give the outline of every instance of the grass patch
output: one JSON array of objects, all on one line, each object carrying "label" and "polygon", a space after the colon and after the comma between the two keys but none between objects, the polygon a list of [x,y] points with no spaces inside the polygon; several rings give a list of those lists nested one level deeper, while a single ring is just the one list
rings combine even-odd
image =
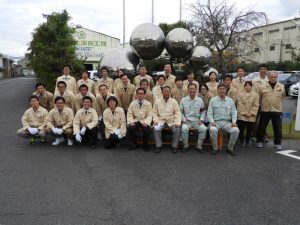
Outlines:
[{"label": "grass patch", "polygon": [[[291,134],[290,131],[290,123],[286,123],[286,122],[282,124],[282,133],[283,139],[299,139],[300,141],[300,131],[295,131],[295,117],[292,122],[291,130]],[[271,120],[270,121],[267,127],[266,131],[268,135],[268,137],[273,137],[273,130]]]}]

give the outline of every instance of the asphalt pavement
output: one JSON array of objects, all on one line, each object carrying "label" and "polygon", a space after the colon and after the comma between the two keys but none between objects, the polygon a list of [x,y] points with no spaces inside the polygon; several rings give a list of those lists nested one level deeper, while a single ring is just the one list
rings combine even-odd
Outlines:
[{"label": "asphalt pavement", "polygon": [[129,152],[125,146],[111,150],[105,150],[100,143],[96,150],[92,150],[87,147],[78,145],[69,148],[65,142],[54,148],[51,143],[30,145],[28,140],[17,137],[15,133],[21,126],[21,115],[29,107],[28,98],[34,88],[35,80],[31,78],[17,78],[9,80],[0,81],[1,100],[0,121],[0,225],[96,225],[101,224],[110,225],[178,225],[204,225],[208,224],[223,225],[259,225],[268,224],[300,225],[300,140],[283,140],[283,150],[295,150],[295,152],[284,152],[288,155],[277,154],[273,147],[272,143],[268,143],[264,149],[242,148],[237,145],[235,149],[237,156],[233,157],[222,151],[213,157],[207,150],[203,155],[195,151],[174,154],[166,147],[159,155],[152,152],[145,152],[141,149]]}]

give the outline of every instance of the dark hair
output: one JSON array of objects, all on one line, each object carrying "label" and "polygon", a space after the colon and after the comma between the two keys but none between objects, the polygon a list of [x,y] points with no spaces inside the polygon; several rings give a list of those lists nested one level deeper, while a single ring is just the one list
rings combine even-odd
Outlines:
[{"label": "dark hair", "polygon": [[57,84],[57,88],[59,84],[63,84],[66,88],[67,86],[66,82],[62,81],[59,81]]},{"label": "dark hair", "polygon": [[269,68],[267,64],[265,63],[261,64],[260,64],[258,68],[259,69],[263,68],[264,66],[268,71]]},{"label": "dark hair", "polygon": [[164,81],[166,81],[166,77],[165,76],[161,74],[162,75],[158,75],[157,78],[158,81],[162,76],[164,79]]},{"label": "dark hair", "polygon": [[82,84],[79,86],[79,90],[82,88],[86,88],[88,90],[89,89],[87,85],[86,84]]},{"label": "dark hair", "polygon": [[83,73],[87,73],[88,75],[88,70],[85,69],[81,71],[81,75]]},{"label": "dark hair", "polygon": [[106,66],[102,66],[100,69],[100,73],[104,70],[106,70],[109,74],[109,70]]},{"label": "dark hair", "polygon": [[178,81],[183,81],[182,77],[181,76],[177,76],[175,79],[175,83]]},{"label": "dark hair", "polygon": [[129,77],[130,76],[126,73],[124,73],[120,76],[121,80],[123,76],[127,76],[128,79]]},{"label": "dark hair", "polygon": [[146,82],[148,86],[149,83],[147,79],[142,79],[140,82],[140,87],[142,83],[145,82]]},{"label": "dark hair", "polygon": [[92,98],[89,96],[84,96],[82,100],[83,103],[85,100],[89,100],[92,104]]},{"label": "dark hair", "polygon": [[145,68],[147,67],[143,64],[142,64],[140,65],[139,66],[139,70],[141,67],[145,67]]},{"label": "dark hair", "polygon": [[193,71],[194,70],[190,69],[187,71],[187,75],[189,75],[193,73]]},{"label": "dark hair", "polygon": [[171,87],[169,86],[164,86],[162,89],[163,92],[164,90],[165,89],[169,89],[171,92]]},{"label": "dark hair", "polygon": [[217,87],[218,90],[220,87],[224,87],[226,90],[226,85],[223,83],[219,83]]},{"label": "dark hair", "polygon": [[106,87],[106,89],[108,89],[107,85],[103,84],[101,84],[98,89],[100,90],[101,87]]},{"label": "dark hair", "polygon": [[193,83],[189,83],[191,84],[188,84],[187,88],[188,90],[190,86],[194,86],[197,90],[197,85]]},{"label": "dark hair", "polygon": [[57,96],[54,101],[55,103],[60,100],[62,100],[65,104],[65,100],[64,97],[60,96]]},{"label": "dark hair", "polygon": [[145,94],[146,94],[146,90],[144,88],[140,87],[138,89],[137,87],[136,93],[137,95],[138,91],[142,90],[144,93]]},{"label": "dark hair", "polygon": [[43,86],[45,89],[45,85],[43,83],[39,82],[35,85],[36,90],[39,86]]},{"label": "dark hair", "polygon": [[205,84],[203,84],[199,86],[199,92],[201,92],[201,88],[204,87],[205,87],[208,92],[209,90],[209,89],[207,85]]},{"label": "dark hair", "polygon": [[34,95],[33,95],[29,97],[29,103],[32,99],[36,99],[38,102],[39,100],[38,96]]},{"label": "dark hair", "polygon": [[230,74],[226,74],[223,78],[224,81],[226,78],[230,78],[231,82],[233,78]]},{"label": "dark hair", "polygon": [[106,100],[106,102],[108,106],[110,101],[114,101],[116,103],[116,107],[118,105],[118,101],[116,97],[115,96],[111,96],[107,98],[109,99]]},{"label": "dark hair", "polygon": [[211,71],[209,74],[209,76],[214,73],[217,77],[217,73],[215,71]]},{"label": "dark hair", "polygon": [[236,70],[237,71],[240,69],[244,70],[245,73],[245,68],[242,66],[238,66]]},{"label": "dark hair", "polygon": [[121,71],[124,75],[125,71],[124,69],[123,69],[119,69],[119,71]]},{"label": "dark hair", "polygon": [[172,67],[171,63],[167,63],[163,65],[165,66],[164,67],[167,65],[170,65]]},{"label": "dark hair", "polygon": [[244,88],[248,83],[252,88],[252,81],[246,81],[244,85]]},{"label": "dark hair", "polygon": [[72,70],[71,66],[67,64],[63,66],[63,68],[67,67],[71,70]]}]

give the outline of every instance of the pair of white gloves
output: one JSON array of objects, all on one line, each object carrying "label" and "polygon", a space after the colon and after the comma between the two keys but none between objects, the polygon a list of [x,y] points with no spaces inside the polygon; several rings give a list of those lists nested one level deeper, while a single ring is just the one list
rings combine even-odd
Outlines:
[{"label": "pair of white gloves", "polygon": [[29,126],[28,131],[31,135],[37,135],[39,131],[39,129],[38,128],[34,128],[30,127]]},{"label": "pair of white gloves", "polygon": [[122,137],[123,137],[121,133],[121,130],[120,129],[116,129],[114,132],[114,134],[116,134],[120,140]]},{"label": "pair of white gloves", "polygon": [[85,135],[86,131],[86,127],[82,127],[80,131],[80,132],[75,135],[75,138],[77,142],[81,142],[82,140],[82,135]]},{"label": "pair of white gloves", "polygon": [[156,131],[160,131],[162,128],[163,127],[159,124],[153,126]]},{"label": "pair of white gloves", "polygon": [[52,128],[52,132],[55,134],[60,135],[63,133],[63,129],[61,128],[54,128],[56,127]]}]

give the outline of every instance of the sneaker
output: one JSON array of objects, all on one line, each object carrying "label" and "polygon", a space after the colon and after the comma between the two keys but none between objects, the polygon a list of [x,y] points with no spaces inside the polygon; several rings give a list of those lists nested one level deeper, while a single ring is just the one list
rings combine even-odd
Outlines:
[{"label": "sneaker", "polygon": [[263,146],[264,145],[260,142],[259,141],[256,145],[257,148],[262,148]]},{"label": "sneaker", "polygon": [[53,146],[57,146],[58,145],[64,141],[64,138],[62,137],[60,138],[55,138],[57,139],[53,142],[52,143]]},{"label": "sneaker", "polygon": [[68,146],[72,146],[74,143],[75,142],[71,139],[68,139]]},{"label": "sneaker", "polygon": [[246,147],[251,147],[251,142],[247,142],[246,145]]},{"label": "sneaker", "polygon": [[202,147],[202,144],[198,144],[197,142],[196,148],[199,153],[204,153],[204,151]]},{"label": "sneaker", "polygon": [[282,150],[282,146],[280,145],[275,145],[276,150]]},{"label": "sneaker", "polygon": [[36,141],[35,137],[31,137],[30,140],[30,144],[32,144],[32,145],[36,143]]}]

